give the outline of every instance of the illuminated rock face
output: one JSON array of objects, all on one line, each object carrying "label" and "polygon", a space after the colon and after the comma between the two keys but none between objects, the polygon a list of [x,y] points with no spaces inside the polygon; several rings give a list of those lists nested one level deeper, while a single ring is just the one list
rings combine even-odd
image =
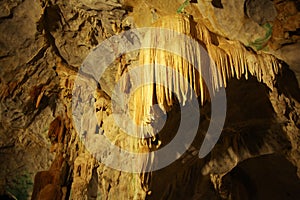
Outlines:
[{"label": "illuminated rock face", "polygon": [[[179,94],[179,101],[183,103],[188,99],[188,89],[181,78],[189,81],[197,95],[201,97],[201,104],[208,100],[208,91],[205,87],[205,82],[202,77],[202,74],[206,73],[212,83],[206,83],[212,85],[213,93],[221,87],[226,87],[227,83],[232,77],[239,79],[242,77],[248,78],[248,74],[257,77],[258,81],[266,84],[272,90],[275,83],[275,77],[281,65],[275,57],[268,54],[262,53],[258,54],[246,49],[240,42],[227,40],[212,33],[201,23],[196,23],[183,15],[176,15],[172,16],[163,17],[153,25],[162,29],[169,29],[189,36],[201,42],[211,58],[211,61],[204,57],[201,57],[201,53],[199,50],[188,43],[184,46],[184,41],[180,41],[180,39],[171,33],[158,35],[155,31],[149,33],[148,37],[143,39],[155,48],[162,41],[167,41],[165,46],[171,46],[175,52],[183,52],[183,57],[177,56],[173,53],[155,49],[149,50],[142,50],[141,52],[139,65],[143,66],[148,64],[152,65],[151,70],[147,71],[143,74],[145,81],[149,76],[153,77],[152,82],[158,81],[166,84],[167,88],[175,87],[174,93]],[[136,115],[150,111],[153,96],[155,96],[156,100],[159,105],[163,105],[172,106],[172,93],[163,88],[160,85],[152,86],[152,88],[146,87],[141,89],[136,95],[134,105],[146,107],[136,107]],[[159,65],[170,66],[180,73],[182,76],[175,76],[174,81],[172,76],[168,76],[167,69],[164,73],[155,71],[155,65]],[[196,66],[192,66],[192,64],[187,62],[184,58],[188,58],[199,65],[197,70]],[[144,100],[139,98],[144,95],[148,98],[144,99],[151,102],[140,102]],[[136,120],[140,121],[139,115]],[[205,58],[207,63],[203,64]],[[162,106],[163,111],[167,109]]]},{"label": "illuminated rock face", "polygon": [[[297,80],[299,69],[299,6],[297,1],[201,1],[163,1],[159,0],[145,1],[126,0],[68,1],[10,1],[2,0],[0,8],[0,159],[0,198],[39,199],[221,199],[299,199],[300,156],[299,135],[300,95]],[[217,70],[208,65],[207,70],[212,88],[216,91],[222,87],[226,87],[227,103],[226,121],[220,138],[210,154],[200,160],[198,153],[210,121],[210,96],[203,80],[193,66],[180,56],[162,50],[148,49],[128,53],[115,60],[98,83],[86,73],[79,76],[83,88],[73,91],[80,65],[93,48],[110,36],[135,28],[148,26],[174,30],[194,39],[207,51]],[[193,143],[181,157],[169,166],[158,171],[146,173],[132,173],[115,170],[94,159],[84,144],[94,144],[98,135],[106,136],[117,146],[135,152],[153,152],[172,141],[180,123],[179,105],[190,99],[183,78],[188,79],[201,105],[199,128]],[[178,94],[177,99],[164,87],[153,84],[135,91],[130,103],[133,119],[140,124],[147,124],[149,117],[156,122],[161,121],[165,111],[168,116],[165,126],[159,134],[149,139],[130,137],[116,125],[112,115],[112,91],[116,83],[130,70],[147,63],[155,69],[157,63],[171,67],[183,76],[172,79],[163,71],[147,71],[138,76],[148,80],[150,75],[174,87]],[[91,84],[98,88],[93,95],[95,101],[88,103],[96,109],[97,127],[92,127],[89,113],[84,116],[81,127],[87,133],[79,136],[75,129],[72,106],[72,95],[77,94],[84,102]],[[170,34],[157,35],[150,31],[143,42],[153,46],[165,41],[165,47],[180,51],[196,62],[201,62],[200,53],[193,51],[193,46],[183,46]],[[125,93],[130,91],[130,83],[134,77],[127,76],[122,84]],[[142,161],[150,167],[155,164],[154,153]],[[160,107],[153,112],[152,105],[157,102]],[[96,133],[90,135],[91,128]],[[122,158],[127,163],[131,159]],[[108,160],[111,152],[107,150]]]}]

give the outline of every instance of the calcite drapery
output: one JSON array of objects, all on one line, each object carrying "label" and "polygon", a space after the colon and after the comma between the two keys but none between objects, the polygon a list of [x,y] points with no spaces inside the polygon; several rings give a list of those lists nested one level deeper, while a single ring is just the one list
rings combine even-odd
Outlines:
[{"label": "calcite drapery", "polygon": [[[196,94],[201,97],[201,104],[203,104],[221,87],[225,87],[228,79],[234,77],[240,79],[243,75],[247,79],[249,74],[255,76],[260,82],[262,81],[272,89],[276,73],[282,65],[271,55],[263,53],[256,53],[250,49],[246,49],[240,42],[227,40],[212,33],[200,22],[196,23],[190,18],[181,14],[173,16],[165,16],[153,25],[160,30],[167,29],[173,30],[162,34],[158,34],[157,29],[151,30],[142,42],[150,44],[147,46],[158,47],[157,43],[163,42],[167,49],[174,48],[177,52],[181,52],[183,56],[194,62],[189,64],[183,57],[157,48],[145,49],[140,50],[139,66],[147,65],[151,65],[150,70],[141,74],[144,80],[152,79],[153,84],[145,86],[134,92],[132,105],[134,105],[133,112],[133,118],[138,124],[143,123],[149,123],[149,119],[151,115],[151,108],[154,103],[157,103],[163,111],[168,111],[173,103],[173,99],[171,90],[175,91],[180,102],[184,104],[191,96],[185,83],[187,80]],[[172,31],[191,37],[200,43],[206,49],[211,61],[208,60],[204,61],[203,52],[188,43],[179,39]],[[171,67],[179,74],[168,74],[167,70],[156,70],[160,65]],[[209,75],[209,82],[205,82],[202,77],[203,72]],[[207,87],[208,83],[212,90],[213,94],[209,94]],[[165,88],[159,84],[154,84],[155,82],[164,83]],[[200,66],[192,66],[197,63]],[[124,87],[129,83],[123,83]]]}]

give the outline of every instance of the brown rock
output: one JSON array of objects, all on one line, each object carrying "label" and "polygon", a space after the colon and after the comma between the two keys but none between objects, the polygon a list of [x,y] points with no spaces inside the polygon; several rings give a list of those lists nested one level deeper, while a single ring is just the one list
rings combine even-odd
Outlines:
[{"label": "brown rock", "polygon": [[62,198],[62,192],[60,187],[56,185],[52,184],[49,184],[47,185],[43,188],[38,196],[37,200],[61,200]]}]

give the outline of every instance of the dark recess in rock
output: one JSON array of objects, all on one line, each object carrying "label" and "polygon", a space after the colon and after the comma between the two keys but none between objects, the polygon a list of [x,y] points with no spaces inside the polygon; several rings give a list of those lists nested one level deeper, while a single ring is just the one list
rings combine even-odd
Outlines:
[{"label": "dark recess in rock", "polygon": [[222,9],[223,7],[224,9],[222,2],[222,0],[212,0],[211,2],[214,7]]}]

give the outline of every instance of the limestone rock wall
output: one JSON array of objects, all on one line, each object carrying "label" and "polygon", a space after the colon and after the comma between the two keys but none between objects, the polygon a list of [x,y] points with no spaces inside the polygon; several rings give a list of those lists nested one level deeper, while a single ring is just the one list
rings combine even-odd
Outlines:
[{"label": "limestone rock wall", "polygon": [[[258,0],[234,1],[217,0],[205,1],[115,0],[72,0],[68,1],[56,0],[1,0],[0,8],[0,198],[21,199],[264,199],[299,199],[300,155],[299,134],[300,120],[299,70],[299,29],[300,25],[299,10],[299,2],[295,0],[279,1]],[[213,42],[224,40],[242,46],[246,52],[255,55],[271,55],[281,66],[276,73],[266,70],[259,76],[253,72],[248,78],[232,76],[226,81],[227,87],[228,110],[225,124],[221,137],[211,153],[201,160],[197,155],[209,122],[210,104],[205,104],[201,110],[201,119],[200,128],[192,145],[182,157],[166,168],[150,173],[129,173],[112,169],[99,162],[91,155],[82,142],[83,137],[77,134],[72,117],[72,93],[74,81],[78,74],[79,67],[92,49],[111,36],[132,28],[149,26],[176,14],[183,15],[190,18],[194,24],[200,23],[207,28]],[[169,111],[170,118],[167,127],[159,136],[159,140],[135,140],[127,137],[115,124],[112,117],[110,92],[119,76],[139,60],[139,52],[133,52],[116,60],[106,73],[105,78],[98,84],[88,76],[82,77],[83,85],[82,92],[90,84],[96,84],[95,102],[98,124],[97,135],[105,134],[122,148],[145,152],[156,149],[159,142],[163,145],[172,139],[178,120],[178,112],[175,104],[174,109]],[[88,115],[81,128],[89,130]],[[261,180],[263,175],[266,180],[274,180],[272,184]],[[93,136],[88,136],[90,142],[94,141]],[[276,76],[270,81],[265,78]],[[287,187],[279,187],[281,183]]]}]

